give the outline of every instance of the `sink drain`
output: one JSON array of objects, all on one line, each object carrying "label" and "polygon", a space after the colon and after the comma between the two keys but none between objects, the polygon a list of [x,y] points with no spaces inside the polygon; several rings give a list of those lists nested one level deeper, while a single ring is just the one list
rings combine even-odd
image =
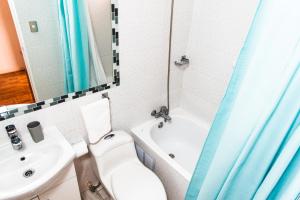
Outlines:
[{"label": "sink drain", "polygon": [[23,173],[23,175],[26,179],[27,178],[31,177],[34,173],[35,171],[33,169],[29,169],[27,170]]},{"label": "sink drain", "polygon": [[175,157],[175,155],[171,153],[169,155],[173,160]]}]

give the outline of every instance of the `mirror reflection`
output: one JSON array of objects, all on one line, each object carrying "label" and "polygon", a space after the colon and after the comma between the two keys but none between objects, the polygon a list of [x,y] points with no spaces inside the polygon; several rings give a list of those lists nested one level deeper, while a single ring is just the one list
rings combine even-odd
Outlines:
[{"label": "mirror reflection", "polygon": [[95,86],[113,82],[113,76],[112,23],[112,8],[110,0],[35,0],[0,0],[0,102],[0,106],[16,104],[24,104],[33,103],[69,93],[86,89]]}]

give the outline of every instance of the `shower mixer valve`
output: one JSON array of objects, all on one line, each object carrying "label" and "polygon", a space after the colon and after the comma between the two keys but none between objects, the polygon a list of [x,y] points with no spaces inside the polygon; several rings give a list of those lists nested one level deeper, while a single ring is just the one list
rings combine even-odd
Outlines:
[{"label": "shower mixer valve", "polygon": [[156,118],[163,118],[165,122],[169,122],[171,121],[171,117],[169,115],[169,109],[165,106],[161,106],[159,112],[158,112],[155,110],[154,109],[151,113],[151,117],[152,116]]}]

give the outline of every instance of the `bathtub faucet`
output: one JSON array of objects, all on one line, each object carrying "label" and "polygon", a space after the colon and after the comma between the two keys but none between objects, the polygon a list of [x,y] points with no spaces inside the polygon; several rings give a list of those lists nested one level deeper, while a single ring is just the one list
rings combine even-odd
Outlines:
[{"label": "bathtub faucet", "polygon": [[171,121],[171,117],[169,115],[169,110],[166,106],[162,106],[161,105],[160,110],[158,113],[156,110],[154,110],[151,112],[151,116],[154,116],[156,118],[160,118],[160,117],[164,119],[165,122],[169,122]]}]

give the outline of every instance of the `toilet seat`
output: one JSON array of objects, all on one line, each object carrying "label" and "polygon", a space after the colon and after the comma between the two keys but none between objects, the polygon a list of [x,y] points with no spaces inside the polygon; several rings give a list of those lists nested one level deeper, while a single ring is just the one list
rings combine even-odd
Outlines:
[{"label": "toilet seat", "polygon": [[130,162],[126,164],[115,170],[111,177],[111,185],[112,191],[116,200],[167,200],[166,194],[163,186],[160,180],[154,173],[144,166],[138,162]]}]

